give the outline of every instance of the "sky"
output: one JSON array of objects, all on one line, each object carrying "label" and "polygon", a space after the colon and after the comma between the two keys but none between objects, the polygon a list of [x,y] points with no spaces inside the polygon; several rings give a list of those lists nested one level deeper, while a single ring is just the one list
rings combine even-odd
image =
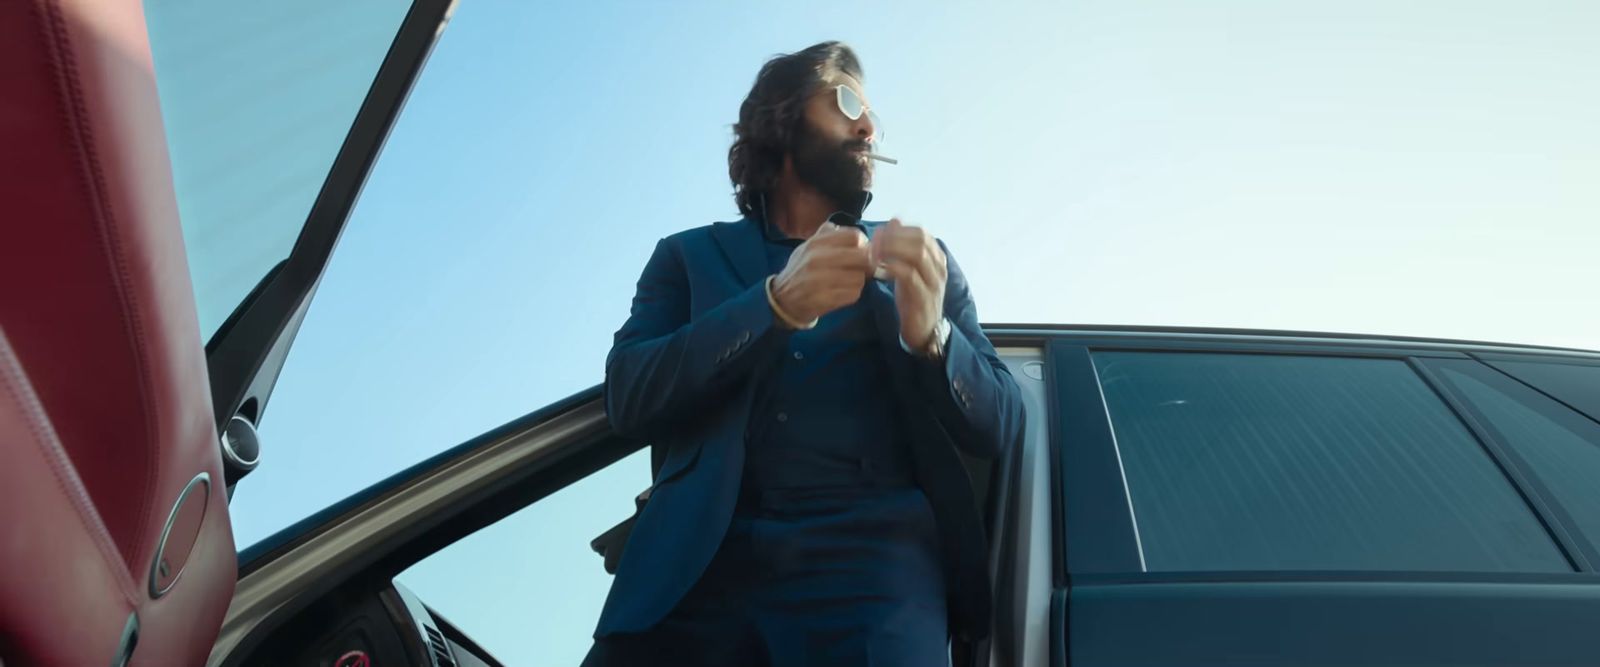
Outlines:
[{"label": "sky", "polygon": [[[602,380],[604,358],[655,240],[679,230],[736,217],[725,161],[737,107],[765,58],[830,38],[849,42],[863,59],[868,97],[885,122],[885,152],[902,162],[879,168],[870,218],[899,216],[944,238],[969,278],[983,322],[1215,326],[1426,336],[1600,349],[1600,85],[1600,4],[1589,2],[1216,1],[679,3],[462,1],[438,44],[361,195],[262,419],[262,465],[240,484],[230,509],[242,547],[414,462]],[[145,1],[203,334],[209,335],[267,268],[286,253],[406,3],[389,0],[261,2]],[[635,455],[417,564],[399,579],[508,664],[577,664],[610,581],[587,541],[631,513],[633,495],[648,485],[648,463]]]}]

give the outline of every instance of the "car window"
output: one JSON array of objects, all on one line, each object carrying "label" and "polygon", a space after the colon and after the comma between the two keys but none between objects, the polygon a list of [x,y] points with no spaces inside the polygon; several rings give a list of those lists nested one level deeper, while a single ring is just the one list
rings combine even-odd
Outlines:
[{"label": "car window", "polygon": [[611,580],[600,557],[590,549],[590,541],[634,513],[634,495],[649,486],[649,452],[643,449],[423,559],[399,575],[396,579],[501,661],[509,665],[579,665],[592,644],[591,634]]},{"label": "car window", "polygon": [[1122,352],[1097,352],[1094,357],[1149,571],[1259,570],[1525,571],[1545,573],[1571,569],[1530,509],[1474,437],[1408,364],[1401,360],[1272,355]]},{"label": "car window", "polygon": [[1440,373],[1480,410],[1488,422],[1526,463],[1572,519],[1591,544],[1600,544],[1600,424],[1507,377],[1473,362],[1440,363]]},{"label": "car window", "polygon": [[1600,362],[1559,362],[1551,360],[1534,362],[1512,361],[1488,361],[1490,365],[1541,391],[1596,420],[1600,420]]},{"label": "car window", "polygon": [[144,3],[179,212],[203,338],[208,339],[270,270],[288,256],[350,125],[409,7],[409,0],[355,0],[332,2],[277,0],[270,2],[173,1]]}]

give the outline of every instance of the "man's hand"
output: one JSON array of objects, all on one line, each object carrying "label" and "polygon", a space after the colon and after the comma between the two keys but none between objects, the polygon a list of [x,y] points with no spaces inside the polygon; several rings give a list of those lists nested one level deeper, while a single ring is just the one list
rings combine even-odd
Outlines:
[{"label": "man's hand", "polygon": [[933,235],[918,227],[904,225],[896,217],[875,234],[869,246],[869,260],[872,266],[882,266],[894,284],[894,295],[899,318],[901,338],[913,349],[923,350],[928,347],[936,325],[943,316],[942,312],[947,276],[947,257]]},{"label": "man's hand", "polygon": [[868,257],[867,237],[858,229],[825,222],[815,233],[792,253],[784,269],[778,275],[773,285],[773,296],[780,309],[803,322],[810,322],[857,301],[871,269]]}]

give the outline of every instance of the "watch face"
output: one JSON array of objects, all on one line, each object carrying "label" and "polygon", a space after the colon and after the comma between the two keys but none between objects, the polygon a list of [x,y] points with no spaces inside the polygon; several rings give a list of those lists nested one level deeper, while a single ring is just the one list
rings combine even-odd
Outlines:
[{"label": "watch face", "polygon": [[926,351],[928,357],[936,359],[941,358],[943,355],[947,337],[948,326],[945,320],[940,320],[936,325]]}]

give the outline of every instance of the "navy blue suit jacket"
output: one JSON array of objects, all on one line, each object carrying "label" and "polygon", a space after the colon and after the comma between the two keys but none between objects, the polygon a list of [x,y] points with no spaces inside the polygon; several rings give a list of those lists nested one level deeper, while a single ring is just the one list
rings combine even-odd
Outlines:
[{"label": "navy blue suit jacket", "polygon": [[[639,279],[629,318],[617,333],[607,359],[604,392],[609,422],[619,435],[645,440],[666,452],[648,500],[632,529],[595,635],[648,630],[664,617],[696,582],[716,552],[730,524],[739,491],[754,390],[786,348],[790,332],[777,324],[765,294],[767,262],[759,219],[749,218],[687,230],[660,240]],[[1019,387],[981,330],[966,280],[953,258],[949,258],[944,313],[953,325],[944,363],[919,359],[902,350],[891,284],[869,280],[862,293],[874,315],[895,386],[894,396],[910,429],[915,473],[939,521],[953,633],[973,639],[987,634],[991,604],[982,519],[959,451],[982,458],[994,458],[1021,439],[1025,420]],[[863,222],[869,237],[883,224]]]}]

